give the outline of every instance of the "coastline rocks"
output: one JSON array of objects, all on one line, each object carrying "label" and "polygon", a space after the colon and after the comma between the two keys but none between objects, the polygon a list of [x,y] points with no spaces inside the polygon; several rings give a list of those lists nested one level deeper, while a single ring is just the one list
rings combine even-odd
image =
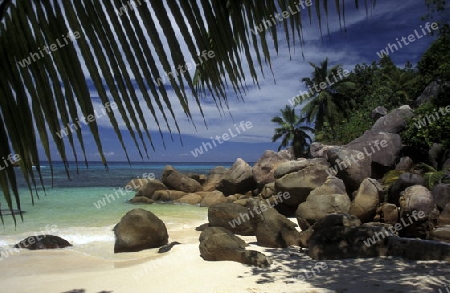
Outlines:
[{"label": "coastline rocks", "polygon": [[404,130],[407,124],[409,119],[414,115],[413,110],[408,106],[403,106],[394,110],[385,116],[378,119],[372,127],[372,131],[379,132],[395,133],[399,133]]},{"label": "coastline rocks", "polygon": [[333,226],[315,230],[309,241],[309,256],[316,260],[330,260],[352,258],[368,258],[381,256],[385,256],[387,253],[387,239],[394,234],[391,234],[386,238],[378,236],[381,235],[386,236],[386,229],[381,226],[362,226],[354,227]]},{"label": "coastline rocks", "polygon": [[264,247],[279,248],[285,248],[292,245],[296,246],[300,246],[300,234],[296,229],[296,224],[295,224],[284,216],[279,213],[273,208],[267,205],[266,202],[258,199],[249,199],[248,203],[249,217],[252,224],[255,230],[255,235],[257,240],[257,244]]},{"label": "coastline rocks", "polygon": [[407,188],[401,195],[399,202],[400,206],[400,218],[404,226],[404,227],[399,233],[400,236],[405,237],[410,237],[427,238],[429,232],[435,227],[439,214],[431,192],[423,186],[416,185]]},{"label": "coastline rocks", "polygon": [[[399,153],[402,148],[401,138],[398,134],[368,130],[360,137],[354,140],[345,146],[348,149],[356,150],[362,152],[370,158],[372,162],[378,165],[372,165],[372,173],[382,176],[389,169],[394,167]],[[366,176],[374,178],[373,174],[372,176]],[[379,177],[375,177],[376,180]]]},{"label": "coastline rocks", "polygon": [[127,189],[127,188],[132,190],[137,191],[143,186],[152,180],[153,179],[133,179],[125,185],[125,189]]},{"label": "coastline rocks", "polygon": [[338,146],[330,145],[325,145],[321,143],[315,142],[313,142],[310,146],[310,154],[312,158],[323,158],[328,159],[328,158],[327,154],[329,150],[334,148]]},{"label": "coastline rocks", "polygon": [[327,171],[329,166],[325,159],[313,159],[309,160],[303,159],[304,160],[286,162],[279,165],[275,171],[275,192],[279,193],[279,192],[283,193],[287,192],[290,194],[290,198],[284,201],[282,205],[291,208],[293,214],[300,203],[305,202],[311,191],[320,186],[327,180]]},{"label": "coastline rocks", "polygon": [[168,233],[165,225],[159,218],[149,211],[142,209],[134,209],[127,213],[114,228],[115,239],[114,253],[131,252],[141,251],[141,250],[160,247],[168,243]]},{"label": "coastline rocks", "polygon": [[245,161],[240,158],[239,157],[229,170],[228,169],[221,179],[216,189],[222,192],[227,196],[238,193],[244,194],[249,191],[256,189],[256,183],[253,178],[253,172],[251,167]]},{"label": "coastline rocks", "polygon": [[388,203],[384,203],[381,207],[378,208],[377,213],[378,217],[381,222],[389,224],[394,225],[398,222],[399,218],[399,211],[396,205]]},{"label": "coastline rocks", "polygon": [[217,227],[209,227],[202,232],[199,238],[200,242],[199,247],[201,257],[207,261],[233,261],[263,268],[269,267],[271,263],[270,259],[260,252],[245,249],[246,243],[241,239],[233,234],[225,228]]},{"label": "coastline rocks", "polygon": [[178,244],[182,244],[176,241],[173,242],[169,243],[170,244],[163,245],[163,246],[159,248],[158,253],[165,253],[171,250],[173,247],[174,246]]},{"label": "coastline rocks", "polygon": [[[371,171],[370,158],[363,153],[359,151],[344,148],[340,147],[336,147],[329,150],[327,154],[329,161],[332,167],[328,171],[329,176],[333,173],[337,177],[343,180],[347,191],[349,194],[358,189],[364,179],[371,176]],[[354,160],[350,159],[354,157]]]},{"label": "coastline rocks", "polygon": [[361,225],[361,221],[354,216],[346,214],[330,214],[325,217],[319,220],[313,225],[308,228],[308,229],[301,232],[301,247],[308,248],[310,239],[314,232],[324,229],[324,228],[337,226],[338,227],[357,227]]},{"label": "coastline rocks", "polygon": [[374,219],[378,207],[380,203],[380,198],[382,194],[382,187],[375,179],[365,178],[357,192],[355,197],[352,202],[349,210],[349,214],[353,215],[360,219],[362,223],[370,222]]},{"label": "coastline rocks", "polygon": [[258,186],[261,187],[269,183],[273,183],[275,179],[274,174],[276,168],[280,163],[294,159],[293,155],[289,152],[285,150],[281,151],[277,153],[273,151],[266,150],[263,155],[255,164],[252,169],[253,173],[253,177]]},{"label": "coastline rocks", "polygon": [[414,165],[414,161],[409,157],[408,156],[400,158],[400,160],[397,164],[395,170],[400,171],[408,172]]},{"label": "coastline rocks", "polygon": [[440,214],[440,215],[438,219],[438,224],[439,226],[446,225],[450,225],[450,203],[448,203],[444,208]]},{"label": "coastline rocks", "polygon": [[135,196],[135,197],[129,200],[128,203],[135,204],[151,204],[155,203],[155,201],[144,196]]},{"label": "coastline rocks", "polygon": [[[201,207],[209,207],[213,205],[227,202],[227,199],[222,192],[215,190],[217,191],[209,192],[206,194],[204,196],[200,204]],[[201,193],[198,194],[202,195]]]},{"label": "coastline rocks", "polygon": [[203,190],[202,186],[196,180],[192,179],[176,170],[171,166],[167,165],[163,172],[162,178],[162,182],[168,187],[173,190],[182,191],[186,193],[192,193]]},{"label": "coastline rocks", "polygon": [[444,225],[446,226],[442,226],[435,229],[430,232],[430,239],[433,240],[448,242],[450,242],[450,225]]},{"label": "coastline rocks", "polygon": [[187,194],[178,200],[175,201],[175,202],[183,204],[196,205],[200,204],[200,203],[203,199],[204,198],[200,195],[195,193],[190,193],[188,194]]},{"label": "coastline rocks", "polygon": [[73,245],[68,242],[68,241],[58,236],[50,235],[40,235],[36,236],[31,236],[26,238],[18,243],[14,245],[14,248],[25,248],[31,250],[53,249],[69,247]]},{"label": "coastline rocks", "polygon": [[438,184],[433,188],[432,193],[433,197],[438,207],[442,210],[449,202],[450,204],[450,184]]},{"label": "coastline rocks", "polygon": [[406,173],[402,173],[399,177],[394,183],[391,188],[389,192],[389,202],[398,205],[401,192],[402,192],[407,188],[411,186],[418,185],[425,185],[425,181],[420,175],[416,174]]},{"label": "coastline rocks", "polygon": [[371,118],[376,121],[382,117],[386,116],[388,113],[386,108],[381,106],[379,106],[372,110],[371,114]]},{"label": "coastline rocks", "polygon": [[210,227],[220,227],[225,228],[235,234],[246,236],[254,236],[255,234],[254,228],[250,220],[250,216],[247,208],[241,205],[232,203],[221,203],[209,207],[208,212],[208,219]]},{"label": "coastline rocks", "polygon": [[220,166],[213,168],[208,174],[205,182],[202,187],[204,191],[212,191],[216,190],[222,178],[228,170],[227,168]]},{"label": "coastline rocks", "polygon": [[334,177],[329,177],[323,185],[313,190],[308,196],[306,201],[298,206],[296,213],[297,221],[302,224],[304,219],[311,225],[317,221],[325,217],[329,214],[338,213],[348,213],[351,205],[349,196],[346,193],[343,181]]},{"label": "coastline rocks", "polygon": [[137,197],[144,196],[150,199],[152,199],[153,195],[154,195],[155,191],[162,190],[166,190],[168,189],[166,185],[165,185],[159,180],[156,179],[149,181],[142,186],[138,191],[136,194]]},{"label": "coastline rocks", "polygon": [[448,243],[428,240],[393,237],[388,238],[388,256],[396,256],[405,258],[411,260],[437,260],[450,261],[450,244]]},{"label": "coastline rocks", "polygon": [[181,191],[171,190],[157,190],[159,191],[155,191],[152,197],[152,198],[154,201],[158,201],[169,202],[177,200],[181,198],[186,195],[186,193]]}]

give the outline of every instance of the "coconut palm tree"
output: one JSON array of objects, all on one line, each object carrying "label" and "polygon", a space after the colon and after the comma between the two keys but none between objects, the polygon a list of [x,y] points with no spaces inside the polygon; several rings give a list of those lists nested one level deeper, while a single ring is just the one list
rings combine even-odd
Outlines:
[{"label": "coconut palm tree", "polygon": [[277,123],[279,127],[275,129],[275,133],[272,138],[272,142],[282,139],[280,146],[278,147],[278,151],[289,146],[293,146],[294,155],[296,158],[304,156],[307,156],[310,143],[311,145],[312,140],[308,132],[312,134],[315,130],[306,125],[306,118],[299,116],[295,114],[295,108],[286,105],[285,109],[280,109],[281,117],[277,116],[271,119],[271,122]]},{"label": "coconut palm tree", "polygon": [[351,102],[342,94],[349,89],[354,88],[354,83],[347,81],[342,68],[340,65],[336,65],[329,69],[328,66],[328,57],[318,66],[310,61],[310,64],[314,70],[311,77],[301,79],[309,89],[309,93],[298,98],[294,106],[305,102],[309,102],[302,108],[302,112],[306,115],[307,121],[315,123],[315,130],[320,131],[325,124],[332,126],[338,122],[340,118],[344,118],[346,113],[350,107]]},{"label": "coconut palm tree", "polygon": [[[83,136],[80,128],[75,127],[79,116],[90,117],[94,110],[89,88],[92,83],[103,105],[115,102],[118,115],[110,111],[106,113],[125,152],[127,151],[115,114],[120,116],[124,122],[141,156],[148,156],[147,145],[153,146],[149,128],[144,118],[149,112],[162,137],[162,128],[166,127],[170,133],[180,131],[166,87],[172,88],[187,118],[192,121],[191,111],[194,103],[202,112],[198,88],[209,92],[220,111],[227,102],[226,90],[229,85],[238,96],[247,87],[245,72],[249,72],[254,84],[258,85],[258,66],[263,74],[264,64],[271,68],[271,56],[268,43],[273,41],[278,52],[278,27],[285,33],[289,45],[296,43],[296,37],[302,39],[303,16],[308,15],[310,19],[314,8],[321,27],[323,14],[329,15],[328,0],[314,0],[314,7],[306,8],[308,13],[296,13],[280,22],[280,26],[267,24],[276,11],[289,11],[297,2],[293,0],[264,1],[256,0],[168,0],[0,0],[0,72],[4,73],[0,79],[0,158],[7,158],[11,153],[20,154],[20,168],[33,196],[32,187],[40,182],[38,143],[43,147],[48,161],[63,160],[68,174],[66,147],[71,150],[78,165],[79,155],[74,147],[78,141],[87,165]],[[13,168],[0,171],[0,186],[10,211],[15,204],[20,211],[20,201]],[[107,166],[96,120],[88,124],[105,167]],[[199,64],[195,78],[182,68],[192,60]],[[344,2],[335,1],[340,26],[344,21]],[[60,130],[70,125],[74,131],[68,131],[66,139],[61,139]],[[52,156],[50,149],[52,142],[59,152],[57,157]],[[142,108],[136,90],[141,93],[147,109]],[[214,58],[204,58],[210,51],[214,52]],[[364,1],[366,6],[376,2]],[[35,162],[37,174],[31,167]]]}]

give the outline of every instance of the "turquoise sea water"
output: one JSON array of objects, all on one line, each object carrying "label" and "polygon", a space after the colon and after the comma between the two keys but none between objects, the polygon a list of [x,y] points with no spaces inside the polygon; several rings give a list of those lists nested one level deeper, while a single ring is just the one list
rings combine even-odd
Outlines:
[{"label": "turquoise sea water", "polygon": [[[71,180],[67,178],[63,165],[58,163],[54,165],[53,188],[51,186],[52,181],[50,169],[44,162],[42,170],[46,192],[39,188],[40,199],[35,199],[35,206],[32,205],[31,196],[21,175],[17,172],[22,208],[24,217],[23,222],[19,216],[16,227],[11,216],[4,215],[4,228],[0,227],[0,248],[13,244],[26,237],[32,235],[50,233],[53,228],[58,230],[53,234],[63,237],[76,246],[90,245],[94,243],[105,242],[111,244],[114,240],[114,236],[111,230],[121,217],[134,208],[143,208],[151,211],[163,220],[168,227],[181,227],[185,223],[195,221],[206,221],[207,209],[195,206],[168,204],[132,205],[125,202],[134,196],[134,192],[130,192],[98,209],[94,203],[104,198],[105,194],[113,194],[117,189],[126,185],[131,179],[142,178],[143,174],[153,173],[159,179],[167,163],[139,163],[130,165],[126,163],[110,163],[108,172],[100,163],[90,163],[89,168],[80,167],[78,175],[75,168],[71,166]],[[191,172],[207,174],[210,170],[217,166],[230,167],[232,163],[169,163],[181,172]],[[6,208],[3,196],[0,192],[2,208]]]}]

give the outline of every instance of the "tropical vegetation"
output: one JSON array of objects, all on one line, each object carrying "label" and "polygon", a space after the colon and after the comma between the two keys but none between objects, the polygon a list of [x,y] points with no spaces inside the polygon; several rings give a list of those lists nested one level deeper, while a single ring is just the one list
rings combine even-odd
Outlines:
[{"label": "tropical vegetation", "polygon": [[308,156],[309,150],[309,146],[312,141],[310,134],[314,133],[314,129],[308,126],[306,122],[306,117],[298,116],[295,112],[295,108],[293,108],[288,105],[286,105],[285,109],[280,110],[282,116],[277,116],[271,119],[271,121],[279,125],[275,129],[275,133],[272,139],[272,143],[280,139],[281,139],[281,143],[279,147],[278,146],[278,151],[290,145],[293,149],[293,153],[296,158]]},{"label": "tropical vegetation", "polygon": [[[192,122],[191,107],[198,107],[203,115],[200,97],[205,90],[221,112],[227,107],[226,90],[230,87],[238,97],[246,91],[246,71],[255,85],[259,85],[259,78],[271,65],[271,52],[269,42],[274,44],[275,52],[278,52],[278,27],[274,26],[260,34],[251,34],[250,29],[270,18],[277,10],[285,11],[298,2],[291,0],[264,1],[254,0],[227,1],[223,0],[144,1],[124,0],[100,1],[96,0],[0,0],[0,70],[5,73],[0,80],[0,157],[6,157],[13,152],[21,155],[20,170],[29,186],[31,197],[40,177],[40,160],[62,160],[68,169],[67,150],[71,150],[77,162],[82,159],[87,163],[83,133],[79,130],[68,134],[67,142],[56,135],[62,127],[75,123],[80,115],[86,117],[93,114],[93,101],[90,96],[90,86],[97,91],[101,103],[116,102],[118,111],[142,157],[149,155],[147,145],[153,148],[152,137],[143,117],[149,111],[162,136],[162,127],[167,127],[170,133],[180,131],[165,85],[155,83],[165,74],[193,59],[197,61],[202,52],[213,50],[216,57],[202,63],[194,77],[185,72],[178,74],[167,83],[172,87],[187,118]],[[308,17],[317,16],[321,31],[323,22],[331,13],[326,0],[314,0],[314,7],[309,7],[306,14],[298,13],[280,22],[281,31],[285,33],[289,48],[299,41],[303,43],[303,28]],[[14,170],[9,168],[0,174],[0,186],[9,209],[21,208]],[[97,123],[94,121],[88,125],[103,163],[107,167]],[[80,34],[76,42],[66,42],[63,50],[56,50],[47,55],[43,51],[71,34]],[[125,152],[126,147],[114,113],[110,112],[108,117]],[[336,12],[341,28],[345,26],[344,4],[336,0]],[[142,110],[135,92],[136,87],[142,92],[147,108]],[[355,1],[356,8],[363,2],[367,12],[377,1]],[[47,158],[38,157],[38,145],[43,147]],[[33,57],[33,62],[21,67],[19,61]],[[49,148],[54,143],[59,155],[53,156]],[[78,142],[83,154],[78,154],[75,147]],[[188,48],[188,56],[183,55],[181,47]],[[33,170],[33,162],[36,166],[37,176]]]}]

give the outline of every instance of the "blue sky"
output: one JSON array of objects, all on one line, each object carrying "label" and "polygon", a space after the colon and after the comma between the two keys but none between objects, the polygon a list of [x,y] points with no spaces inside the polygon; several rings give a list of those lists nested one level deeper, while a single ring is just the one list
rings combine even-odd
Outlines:
[{"label": "blue sky", "polygon": [[[163,147],[162,141],[148,110],[143,102],[144,113],[148,113],[148,121],[156,151],[149,149],[150,162],[233,162],[239,157],[249,162],[255,162],[265,150],[276,150],[279,144],[270,142],[275,125],[269,121],[300,91],[306,90],[305,86],[300,82],[301,78],[309,76],[312,71],[308,61],[318,64],[328,56],[331,65],[340,64],[347,70],[352,70],[356,64],[367,63],[380,60],[377,53],[389,43],[395,43],[397,38],[407,37],[427,22],[420,19],[428,11],[423,0],[405,0],[401,1],[383,0],[378,2],[367,18],[364,8],[356,11],[352,0],[346,11],[346,34],[340,30],[335,9],[332,4],[329,21],[330,36],[326,35],[326,25],[322,42],[316,19],[304,26],[304,33],[306,44],[303,49],[304,59],[299,45],[289,53],[286,41],[280,27],[279,42],[280,49],[278,56],[273,49],[272,65],[276,82],[270,73],[269,68],[265,68],[266,78],[259,76],[260,88],[254,87],[250,78],[247,79],[249,89],[242,102],[233,93],[229,92],[229,104],[231,115],[222,116],[209,98],[201,100],[208,128],[204,124],[198,109],[193,106],[192,111],[196,128],[186,118],[181,108],[174,102],[174,110],[181,129],[182,146],[178,133],[173,133],[173,142],[167,130],[163,128],[166,148]],[[126,156],[107,118],[97,118],[105,155],[109,161],[125,161]],[[396,65],[402,66],[409,60],[415,65],[420,57],[433,41],[434,37],[426,36],[390,55]],[[234,125],[242,121],[251,122],[253,127],[247,130],[199,156],[194,157],[191,152],[217,135],[221,136],[231,129],[236,133]],[[118,119],[129,155],[132,161],[142,161],[122,120]],[[82,126],[89,161],[98,161],[100,157],[87,127]],[[96,109],[101,109],[95,88],[91,85],[91,93]],[[171,99],[175,101],[176,97],[173,91],[167,87]],[[45,158],[42,149],[40,155]],[[136,88],[137,95],[142,96]]]}]

